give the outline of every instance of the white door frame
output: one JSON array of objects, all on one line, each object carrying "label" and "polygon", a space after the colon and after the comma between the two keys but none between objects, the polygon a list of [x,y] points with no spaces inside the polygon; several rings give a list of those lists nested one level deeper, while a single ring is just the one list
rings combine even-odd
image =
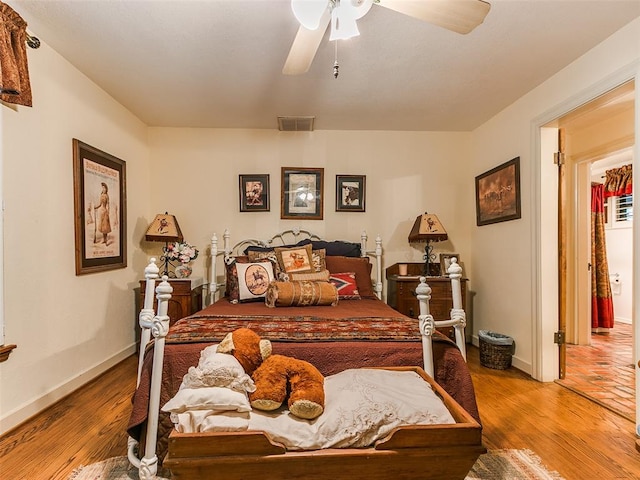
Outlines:
[{"label": "white door frame", "polygon": [[[534,235],[534,246],[532,272],[532,283],[535,287],[532,309],[534,317],[532,336],[533,346],[532,377],[541,381],[551,381],[558,378],[558,361],[557,348],[554,344],[552,332],[557,329],[557,316],[543,315],[548,309],[548,305],[557,305],[558,290],[551,285],[557,285],[557,270],[553,271],[554,278],[550,278],[549,270],[543,268],[546,259],[542,252],[549,253],[545,249],[549,244],[549,235],[555,234],[542,226],[544,216],[543,205],[550,202],[548,196],[555,196],[557,201],[557,188],[547,190],[542,180],[548,160],[547,156],[543,157],[545,126],[580,106],[628,81],[635,80],[635,122],[634,131],[636,140],[633,149],[633,169],[637,172],[640,166],[640,61],[636,61],[608,76],[580,93],[542,114],[531,122],[532,156],[533,162],[531,180],[532,204],[532,231]],[[640,435],[640,371],[637,364],[640,347],[640,309],[635,307],[634,301],[633,317],[634,329],[634,360],[636,375],[636,433]],[[633,298],[640,298],[640,222],[633,222]],[[634,195],[633,204],[636,212],[640,203],[640,195]],[[640,188],[640,181],[636,175],[634,181],[634,192]]]}]

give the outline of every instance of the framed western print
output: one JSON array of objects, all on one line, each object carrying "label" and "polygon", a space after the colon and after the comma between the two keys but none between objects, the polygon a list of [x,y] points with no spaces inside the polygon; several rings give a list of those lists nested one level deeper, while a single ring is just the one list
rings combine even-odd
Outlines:
[{"label": "framed western print", "polygon": [[281,219],[304,219],[321,220],[323,217],[323,190],[324,186],[323,179],[324,168],[304,168],[282,167],[281,172],[282,176],[281,181]]},{"label": "framed western print", "polygon": [[475,177],[476,189],[476,201],[477,225],[479,226],[521,218],[520,168],[520,158],[517,157]]},{"label": "framed western print", "polygon": [[365,212],[366,175],[336,175],[336,211],[341,212]]},{"label": "framed western print", "polygon": [[126,165],[124,161],[73,138],[74,211],[75,221],[75,257],[76,275],[85,274],[127,267],[126,244]]},{"label": "framed western print", "polygon": [[269,174],[241,175],[239,177],[240,212],[263,211],[270,211],[269,194]]}]

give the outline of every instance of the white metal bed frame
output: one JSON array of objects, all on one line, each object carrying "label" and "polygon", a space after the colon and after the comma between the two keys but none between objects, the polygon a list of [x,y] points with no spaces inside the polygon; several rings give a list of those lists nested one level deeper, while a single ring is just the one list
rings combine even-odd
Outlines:
[{"label": "white metal bed frame", "polygon": [[[145,350],[153,334],[155,344],[152,369],[144,456],[139,459],[138,441],[129,436],[128,440],[128,459],[133,466],[138,469],[140,480],[152,480],[156,478],[158,467],[158,458],[156,452],[160,406],[160,395],[164,355],[165,339],[169,328],[168,303],[173,290],[164,275],[156,288],[159,272],[155,257],[151,259],[145,270],[146,287],[144,304],[139,315],[139,323],[141,330],[141,338],[138,367],[137,385],[139,386]],[[420,277],[420,283],[416,290],[420,311],[418,319],[422,339],[424,370],[433,378],[434,374],[432,335],[437,327],[454,327],[457,346],[466,361],[465,333],[466,318],[462,303],[461,284],[462,269],[458,264],[456,258],[452,258],[448,271],[452,286],[453,307],[451,311],[450,319],[435,321],[429,310],[429,301],[431,297],[431,289],[428,285],[425,277]],[[275,246],[276,240],[285,245],[285,235],[293,235],[294,239],[301,237],[321,240],[318,236],[304,230],[294,229],[277,234],[268,241],[252,240],[244,240],[230,248],[230,233],[226,229],[223,235],[223,250],[218,250],[218,239],[215,232],[211,240],[210,271],[208,290],[210,303],[214,303],[216,294],[225,284],[217,281],[217,260],[220,255],[226,260],[246,245],[256,245],[266,247]],[[374,250],[366,251],[367,233],[361,232],[361,255],[374,257],[376,268],[374,290],[378,298],[382,299],[382,239],[378,236],[375,241],[376,245]],[[154,291],[157,298],[157,313],[153,310]]]}]

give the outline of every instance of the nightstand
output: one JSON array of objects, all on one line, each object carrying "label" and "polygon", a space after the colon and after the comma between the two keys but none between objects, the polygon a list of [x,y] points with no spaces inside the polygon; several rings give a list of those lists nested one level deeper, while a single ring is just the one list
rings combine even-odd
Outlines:
[{"label": "nightstand", "polygon": [[[202,284],[192,289],[192,279],[169,279],[168,281],[173,289],[172,295],[168,303],[168,315],[170,319],[170,326],[178,320],[194,313],[201,309],[202,303]],[[144,305],[146,285],[146,280],[140,281],[140,306]],[[154,302],[154,309],[157,309],[157,298]]]},{"label": "nightstand", "polygon": [[[407,276],[399,276],[398,271],[398,263],[386,268],[387,290],[387,303],[401,313],[412,318],[417,318],[419,314],[419,304],[415,291],[420,282],[419,281],[424,265],[423,263],[407,263]],[[435,320],[446,320],[450,318],[450,311],[453,306],[451,282],[448,277],[426,276],[426,282],[432,290],[429,308],[431,314]],[[465,309],[466,302],[467,278],[461,278],[462,305]],[[450,335],[452,328],[440,329],[445,334]]]}]

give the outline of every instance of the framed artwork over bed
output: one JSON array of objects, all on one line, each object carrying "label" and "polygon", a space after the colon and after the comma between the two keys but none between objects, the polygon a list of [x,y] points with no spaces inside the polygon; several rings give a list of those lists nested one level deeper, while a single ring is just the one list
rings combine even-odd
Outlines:
[{"label": "framed artwork over bed", "polygon": [[281,219],[298,219],[323,220],[323,210],[324,168],[305,168],[281,167]]},{"label": "framed artwork over bed", "polygon": [[124,161],[73,138],[74,211],[75,221],[75,253],[76,275],[86,274],[127,267],[126,242],[126,165]]},{"label": "framed artwork over bed", "polygon": [[520,158],[517,157],[475,177],[476,189],[476,201],[477,225],[479,226],[521,218],[520,168]]},{"label": "framed artwork over bed", "polygon": [[269,174],[259,174],[247,175],[241,174],[239,177],[239,186],[240,212],[263,211],[270,211],[269,197],[270,198]]},{"label": "framed artwork over bed", "polygon": [[365,212],[366,175],[336,175],[336,212]]}]

